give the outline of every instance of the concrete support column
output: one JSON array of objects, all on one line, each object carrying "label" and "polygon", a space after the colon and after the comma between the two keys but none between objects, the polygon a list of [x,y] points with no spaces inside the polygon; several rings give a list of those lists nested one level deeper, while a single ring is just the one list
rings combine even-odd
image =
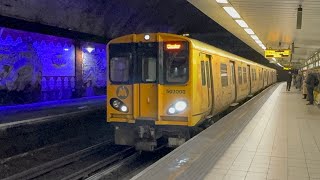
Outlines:
[{"label": "concrete support column", "polygon": [[79,41],[75,41],[74,46],[75,44],[75,89],[74,96],[75,98],[79,98],[82,97],[83,91],[83,72],[82,74],[83,68],[82,69],[83,60],[82,51],[81,42]]}]

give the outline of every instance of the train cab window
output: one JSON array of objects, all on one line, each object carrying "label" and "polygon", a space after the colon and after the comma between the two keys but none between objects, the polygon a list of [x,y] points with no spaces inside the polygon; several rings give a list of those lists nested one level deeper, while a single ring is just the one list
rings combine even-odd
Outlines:
[{"label": "train cab window", "polygon": [[240,67],[238,67],[238,78],[239,84],[242,84],[242,68]]},{"label": "train cab window", "polygon": [[226,64],[222,64],[220,65],[220,69],[221,81],[222,87],[224,87],[228,86],[228,79],[227,66]]},{"label": "train cab window", "polygon": [[142,81],[145,82],[156,82],[157,78],[157,69],[156,58],[152,57],[147,57],[149,58],[143,58],[142,61]]},{"label": "train cab window", "polygon": [[206,86],[206,77],[204,76],[206,76],[205,72],[205,68],[204,61],[201,61],[201,74],[202,82],[202,86]]},{"label": "train cab window", "polygon": [[187,82],[189,77],[188,74],[189,70],[188,69],[188,61],[189,57],[188,42],[166,42],[164,46],[163,56],[164,70],[165,82],[171,84],[183,84]]},{"label": "train cab window", "polygon": [[247,71],[246,67],[243,67],[243,79],[244,83],[247,83]]},{"label": "train cab window", "polygon": [[121,83],[122,82],[128,82],[129,80],[129,68],[130,58],[128,57],[112,57],[110,61],[110,80],[113,82]]}]

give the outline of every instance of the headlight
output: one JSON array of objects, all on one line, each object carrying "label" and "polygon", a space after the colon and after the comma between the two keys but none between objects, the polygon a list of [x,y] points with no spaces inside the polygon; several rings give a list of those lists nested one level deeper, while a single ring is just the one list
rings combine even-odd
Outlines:
[{"label": "headlight", "polygon": [[112,102],[112,106],[115,108],[119,108],[121,103],[119,100],[115,100]]},{"label": "headlight", "polygon": [[123,105],[121,108],[122,113],[123,112],[126,112],[128,110],[127,106]]},{"label": "headlight", "polygon": [[175,108],[171,107],[170,107],[168,111],[170,114],[174,114],[176,112]]},{"label": "headlight", "polygon": [[184,111],[187,107],[187,103],[184,101],[177,101],[176,103],[169,107],[168,112],[168,114],[174,114]]},{"label": "headlight", "polygon": [[121,112],[125,112],[124,113],[128,112],[128,108],[125,103],[120,100],[116,98],[112,98],[110,101],[111,106],[115,109]]},{"label": "headlight", "polygon": [[187,105],[185,101],[179,101],[174,105],[176,106],[174,106],[177,111],[184,111],[186,109]]}]

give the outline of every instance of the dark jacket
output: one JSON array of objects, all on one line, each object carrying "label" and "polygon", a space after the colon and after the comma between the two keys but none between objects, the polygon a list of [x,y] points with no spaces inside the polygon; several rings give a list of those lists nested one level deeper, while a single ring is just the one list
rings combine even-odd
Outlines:
[{"label": "dark jacket", "polygon": [[317,77],[314,73],[310,73],[310,75],[309,73],[306,80],[306,84],[308,88],[314,88],[315,86],[315,82],[317,78]]},{"label": "dark jacket", "polygon": [[290,73],[288,73],[287,82],[291,82],[292,80],[292,74]]}]

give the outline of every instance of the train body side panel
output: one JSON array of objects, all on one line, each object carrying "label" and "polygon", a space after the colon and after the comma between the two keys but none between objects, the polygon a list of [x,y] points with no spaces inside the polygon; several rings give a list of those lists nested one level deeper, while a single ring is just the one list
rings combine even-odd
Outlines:
[{"label": "train body side panel", "polygon": [[194,126],[200,122],[204,119],[204,117],[208,115],[211,109],[209,102],[209,96],[208,94],[209,90],[207,85],[208,81],[201,76],[206,75],[205,65],[206,59],[205,59],[203,54],[198,50],[194,49],[192,49],[192,59],[191,59],[193,74],[192,73],[191,76],[193,80],[192,87],[193,91],[192,98],[191,121],[189,123],[190,126]]}]

